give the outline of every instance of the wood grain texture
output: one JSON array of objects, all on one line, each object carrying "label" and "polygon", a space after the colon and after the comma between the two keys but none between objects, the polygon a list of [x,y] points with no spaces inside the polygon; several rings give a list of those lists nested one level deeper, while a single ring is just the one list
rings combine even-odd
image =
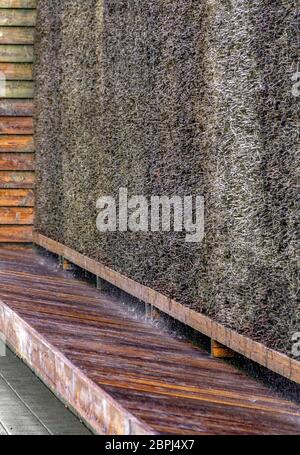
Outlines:
[{"label": "wood grain texture", "polygon": [[35,173],[28,171],[0,171],[0,188],[5,189],[25,189],[29,188],[30,189],[34,188],[35,178]]},{"label": "wood grain texture", "polygon": [[35,164],[34,155],[26,153],[25,154],[7,153],[0,153],[0,171],[6,170],[21,171],[33,171],[35,168]]},{"label": "wood grain texture", "polygon": [[[19,62],[30,63],[34,61],[33,46],[29,45],[8,45],[0,44],[0,62]],[[1,16],[1,9],[0,14]]]},{"label": "wood grain texture", "polygon": [[34,93],[33,72],[34,50],[33,46],[34,41],[36,10],[36,0],[0,0],[0,74],[5,77],[5,84],[1,86],[0,111],[0,229],[0,243],[23,243],[32,241],[32,226],[34,219],[34,198],[33,191],[35,179],[34,171],[33,116],[33,100]]},{"label": "wood grain texture", "polygon": [[34,193],[32,190],[20,189],[0,189],[0,207],[34,207]]},{"label": "wood grain texture", "polygon": [[9,135],[9,134],[16,135],[20,134],[21,135],[33,135],[33,121],[32,117],[8,117],[2,116],[0,119],[0,134]]},{"label": "wood grain texture", "polygon": [[9,343],[38,373],[40,377],[73,407],[101,434],[179,434],[184,435],[203,434],[298,434],[300,430],[300,410],[298,405],[283,399],[264,386],[228,364],[210,357],[209,353],[187,342],[174,337],[127,311],[122,302],[58,269],[54,260],[31,251],[0,249],[0,328],[8,338]]},{"label": "wood grain texture", "polygon": [[32,225],[34,222],[34,210],[32,207],[28,208],[20,207],[0,207],[0,225]]},{"label": "wood grain texture", "polygon": [[0,26],[29,26],[27,27],[35,26],[36,20],[36,11],[33,9],[13,9],[8,8],[6,9],[0,8]]},{"label": "wood grain texture", "polygon": [[29,63],[10,63],[0,62],[0,72],[4,74],[5,76],[7,81],[11,80],[14,81],[24,81],[22,80],[32,81],[33,79],[33,65]]},{"label": "wood grain texture", "polygon": [[10,242],[19,243],[28,242],[32,242],[32,233],[33,229],[32,226],[0,226],[0,242]]},{"label": "wood grain texture", "polygon": [[138,283],[131,279],[126,277],[96,261],[89,258],[62,244],[35,232],[34,235],[34,242],[42,247],[63,257],[93,274],[100,277],[131,295],[149,304],[179,321],[189,326],[221,344],[271,370],[295,382],[300,383],[300,362],[289,357],[279,352],[275,351],[220,324],[208,317],[202,314],[190,309],[152,289]]},{"label": "wood grain texture", "polygon": [[0,26],[0,44],[34,44],[34,37],[35,27],[4,27]]},{"label": "wood grain texture", "polygon": [[7,99],[15,98],[19,98],[24,99],[33,98],[34,94],[34,83],[30,81],[6,81],[4,86],[3,87],[3,94],[2,98],[9,98]]},{"label": "wood grain texture", "polygon": [[0,153],[3,152],[30,153],[34,152],[34,141],[32,136],[12,135],[5,135],[1,136],[0,134]]},{"label": "wood grain texture", "polygon": [[0,99],[0,117],[3,116],[33,116],[34,107],[34,103],[33,100],[27,99]]},{"label": "wood grain texture", "polygon": [[37,4],[37,0],[0,0],[0,8],[20,8],[24,9],[28,8],[28,9],[32,8],[32,9],[36,8]]}]

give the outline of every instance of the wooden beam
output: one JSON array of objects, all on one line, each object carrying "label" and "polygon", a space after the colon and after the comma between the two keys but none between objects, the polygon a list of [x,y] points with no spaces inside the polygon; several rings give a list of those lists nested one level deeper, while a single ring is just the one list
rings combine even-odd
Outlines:
[{"label": "wooden beam", "polygon": [[14,243],[23,243],[32,242],[32,232],[33,230],[32,226],[0,226],[0,243],[4,242],[5,243],[13,242]]},{"label": "wooden beam", "polygon": [[[0,44],[0,61],[5,62],[32,63],[34,60],[33,45],[8,45]],[[0,18],[1,16],[1,9],[0,11]]]},{"label": "wooden beam", "polygon": [[3,96],[0,98],[9,99],[14,99],[18,98],[23,99],[28,99],[33,98],[34,94],[34,86],[33,82],[29,81],[6,81],[3,90]]},{"label": "wooden beam", "polygon": [[34,108],[34,104],[33,100],[27,99],[0,99],[0,117],[3,116],[23,116],[32,117],[33,115]]},{"label": "wooden beam", "polygon": [[37,0],[1,0],[0,3],[0,8],[13,8],[32,9],[36,8],[37,4]]},{"label": "wooden beam", "polygon": [[34,154],[30,154],[26,153],[22,154],[10,153],[0,153],[0,170],[25,171],[32,171],[35,169],[35,165]]},{"label": "wooden beam", "polygon": [[33,117],[8,117],[2,116],[0,119],[0,134],[9,135],[9,134],[16,135],[20,134],[21,135],[33,135]]},{"label": "wooden beam", "polygon": [[0,207],[34,207],[34,194],[32,190],[20,189],[0,189]]},{"label": "wooden beam", "polygon": [[15,135],[5,135],[1,136],[0,134],[0,152],[8,152],[13,153],[11,152],[22,153],[30,153],[34,152],[34,144],[33,137],[28,135],[29,136]]},{"label": "wooden beam", "polygon": [[7,9],[1,8],[0,11],[0,26],[24,26],[30,27],[35,26],[36,22],[36,10],[32,9],[12,9],[11,10],[9,6]]},{"label": "wooden beam", "polygon": [[0,225],[32,225],[34,221],[34,209],[31,207],[26,208],[22,207],[0,207]]},{"label": "wooden beam", "polygon": [[33,79],[33,65],[30,63],[12,63],[0,62],[0,72],[4,74],[6,78],[6,83],[7,85],[7,81],[24,81],[22,80],[28,81],[32,81]]},{"label": "wooden beam", "polygon": [[94,260],[89,258],[66,246],[60,243],[48,238],[37,232],[34,232],[33,241],[38,245],[56,254],[63,256],[71,262],[97,276],[98,276],[131,295],[163,312],[209,337],[210,338],[257,363],[295,382],[300,383],[300,362],[289,357],[230,329],[202,314],[190,309],[158,292],[135,281],[123,275]]},{"label": "wooden beam", "polygon": [[6,27],[0,26],[0,44],[34,44],[34,35],[35,27]]},{"label": "wooden beam", "polygon": [[35,173],[30,171],[0,171],[0,188],[5,189],[25,189],[29,188],[30,189],[34,188],[35,180]]}]

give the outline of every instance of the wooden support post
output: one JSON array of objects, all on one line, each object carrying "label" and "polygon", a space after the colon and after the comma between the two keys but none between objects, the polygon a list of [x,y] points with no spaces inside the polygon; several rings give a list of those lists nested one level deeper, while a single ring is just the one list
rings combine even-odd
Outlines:
[{"label": "wooden support post", "polygon": [[63,270],[68,271],[69,271],[73,270],[73,266],[72,263],[70,263],[67,259],[63,258]]},{"label": "wooden support post", "polygon": [[96,276],[96,288],[99,290],[103,290],[103,286],[102,279],[98,276]]},{"label": "wooden support post", "polygon": [[217,358],[233,358],[235,355],[234,351],[221,344],[215,340],[211,339],[211,353],[212,357]]},{"label": "wooden support post", "polygon": [[59,266],[64,269],[62,270],[69,271],[73,270],[73,264],[71,263],[65,258],[63,256],[59,256]]}]

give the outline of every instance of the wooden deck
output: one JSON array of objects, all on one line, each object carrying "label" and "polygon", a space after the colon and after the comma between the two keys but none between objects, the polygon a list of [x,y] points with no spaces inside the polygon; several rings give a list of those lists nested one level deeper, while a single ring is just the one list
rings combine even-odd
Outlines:
[{"label": "wooden deck", "polygon": [[68,402],[99,433],[116,434],[300,434],[300,409],[298,405],[280,398],[264,386],[222,361],[212,358],[203,350],[163,332],[149,322],[141,320],[118,300],[104,293],[58,269],[55,261],[31,250],[1,248],[0,253],[0,329],[16,351],[58,395]]}]

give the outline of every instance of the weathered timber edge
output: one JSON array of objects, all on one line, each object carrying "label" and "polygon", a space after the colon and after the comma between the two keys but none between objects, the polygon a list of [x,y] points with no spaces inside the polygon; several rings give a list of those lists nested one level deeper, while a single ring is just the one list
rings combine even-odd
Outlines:
[{"label": "weathered timber edge", "polygon": [[76,251],[37,232],[33,233],[33,242],[47,250],[63,257],[72,263],[101,278],[134,297],[156,308],[177,320],[196,330],[236,352],[280,375],[296,383],[300,383],[300,362],[270,348],[216,322],[204,315],[188,308],[156,291],[137,282],[115,271],[100,263],[81,254]]},{"label": "weathered timber edge", "polygon": [[78,368],[74,365],[57,349],[32,327],[27,323],[14,311],[0,299],[0,330],[6,339],[7,343],[22,360],[40,377],[42,381],[78,414],[95,433],[105,435],[156,435],[155,431],[132,415],[99,386],[91,380]]}]

